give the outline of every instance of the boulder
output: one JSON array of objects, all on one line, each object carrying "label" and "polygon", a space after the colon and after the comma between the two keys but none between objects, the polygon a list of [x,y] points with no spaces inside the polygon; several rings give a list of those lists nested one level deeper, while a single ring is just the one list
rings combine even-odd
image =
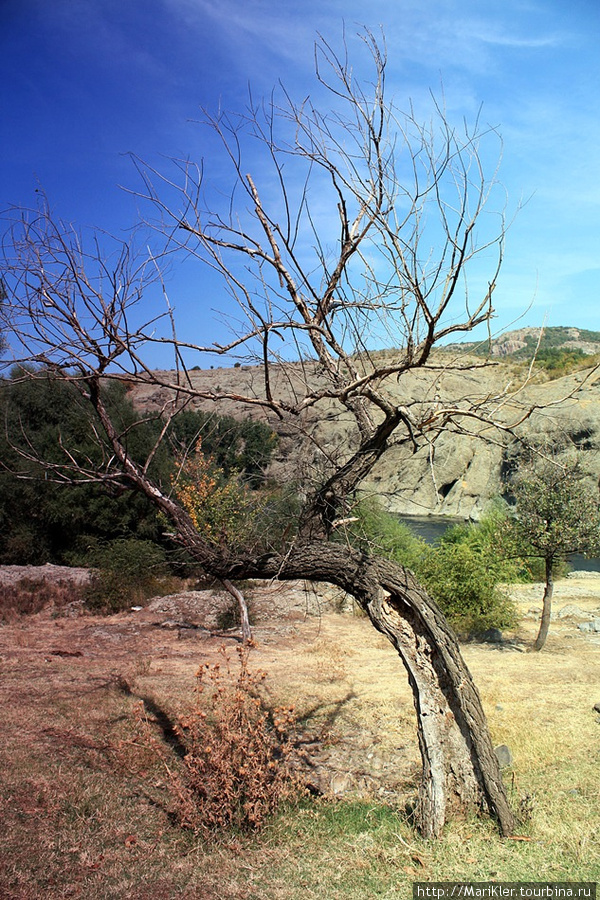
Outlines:
[{"label": "boulder", "polygon": [[585,633],[600,633],[600,618],[597,618],[589,622],[579,623],[577,627],[581,631]]},{"label": "boulder", "polygon": [[491,628],[477,635],[477,639],[482,642],[489,643],[503,643],[503,637],[502,633],[499,629],[495,628]]}]

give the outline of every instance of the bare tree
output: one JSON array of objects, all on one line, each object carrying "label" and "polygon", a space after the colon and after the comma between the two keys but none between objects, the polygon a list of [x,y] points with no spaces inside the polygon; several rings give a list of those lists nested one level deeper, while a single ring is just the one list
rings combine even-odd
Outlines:
[{"label": "bare tree", "polygon": [[[432,119],[423,126],[410,106],[404,113],[385,97],[386,58],[382,44],[366,31],[361,35],[374,72],[367,89],[354,80],[350,63],[321,39],[316,46],[316,90],[328,97],[328,113],[309,97],[297,105],[285,91],[237,116],[206,116],[232,169],[224,204],[197,165],[178,161],[167,176],[136,160],[150,225],[167,240],[144,259],[136,256],[130,244],[112,244],[101,234],[88,251],[77,231],[56,221],[46,208],[16,216],[5,242],[6,313],[19,361],[51,368],[75,383],[95,414],[112,451],[99,471],[71,452],[53,472],[61,479],[116,481],[145,493],[170,520],[179,540],[207,572],[231,584],[240,578],[313,580],[336,584],[354,596],[378,630],[387,636],[404,662],[414,695],[423,767],[416,818],[425,836],[438,836],[450,815],[475,805],[497,818],[502,833],[509,834],[514,826],[480,698],[453,634],[437,606],[409,571],[386,560],[357,551],[339,538],[361,484],[390,446],[433,447],[443,431],[507,434],[522,415],[516,405],[513,423],[500,416],[510,397],[479,395],[396,400],[407,375],[421,369],[437,385],[448,368],[433,351],[446,339],[469,332],[493,318],[492,296],[502,259],[505,219],[487,208],[497,186],[484,175],[482,141],[498,139],[493,130],[452,125],[442,105],[434,104]],[[102,382],[109,378],[148,382],[165,389],[164,424],[188,403],[236,404],[240,411],[260,410],[303,442],[312,463],[298,473],[300,510],[296,527],[273,542],[236,545],[206,540],[170,488],[152,482],[148,463],[134,462],[103,401]],[[240,311],[227,345],[204,345],[191,338],[194,322],[176,323],[170,304],[161,316],[147,314],[149,292],[167,261],[175,265],[180,253],[218,271]],[[213,353],[257,364],[252,389],[237,392],[203,387],[188,369],[192,361]],[[347,417],[349,441],[333,455],[320,445],[318,423],[331,412]],[[172,372],[154,372],[145,354],[160,344],[173,350]],[[464,280],[468,268],[474,275],[473,298]],[[203,301],[197,306],[200,320],[207,314]]]}]

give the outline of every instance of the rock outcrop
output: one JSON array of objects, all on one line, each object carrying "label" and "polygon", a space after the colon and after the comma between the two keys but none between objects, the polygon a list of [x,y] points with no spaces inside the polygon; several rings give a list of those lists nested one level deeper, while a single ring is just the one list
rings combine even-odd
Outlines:
[{"label": "rock outcrop", "polygon": [[[472,361],[476,367],[459,372],[452,368],[453,360],[447,351],[438,357],[439,368],[407,373],[388,387],[389,395],[398,405],[460,406],[463,399],[505,398],[488,404],[487,412],[502,428],[519,420],[527,410],[534,409],[517,429],[521,435],[572,445],[584,454],[586,466],[595,478],[600,477],[600,374],[591,368],[557,379],[529,383],[514,394],[526,368],[511,361]],[[364,487],[380,497],[386,507],[399,514],[479,518],[486,505],[501,493],[503,475],[518,464],[518,445],[507,448],[498,431],[472,419],[465,419],[463,426],[441,433],[433,445],[424,440],[416,453],[408,446],[392,447],[379,462]],[[311,442],[303,442],[293,422],[280,423],[273,415],[271,419],[262,407],[241,407],[233,401],[215,403],[207,400],[195,402],[195,407],[236,416],[256,417],[268,422],[280,435],[278,454],[273,464],[273,474],[280,479],[291,479],[305,466],[320,467],[332,455],[338,458],[349,450],[354,439],[353,424],[348,414],[331,400],[324,400],[307,413],[301,424],[312,432]],[[190,371],[194,386],[217,393],[228,391],[261,396],[263,383],[261,367],[245,367]],[[301,391],[304,375],[317,382],[320,376],[316,363],[289,365],[271,373],[272,390],[291,399]],[[136,405],[147,410],[161,410],[169,396],[169,389],[136,384],[131,395]]]}]

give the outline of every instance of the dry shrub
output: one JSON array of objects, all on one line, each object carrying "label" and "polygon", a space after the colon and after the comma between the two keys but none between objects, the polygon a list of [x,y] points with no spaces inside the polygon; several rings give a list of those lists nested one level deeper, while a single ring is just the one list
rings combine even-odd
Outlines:
[{"label": "dry shrub", "polygon": [[150,734],[146,720],[146,739],[150,739],[166,765],[170,793],[175,798],[177,815],[182,826],[209,837],[224,829],[259,830],[281,804],[298,796],[302,790],[298,777],[294,774],[292,756],[294,748],[292,737],[296,723],[293,706],[269,708],[264,695],[265,672],[252,672],[248,666],[249,647],[237,650],[239,670],[234,673],[231,657],[222,649],[223,664],[205,664],[198,670],[195,709],[179,719],[174,730],[180,746],[185,749],[181,766],[176,768],[164,749]]},{"label": "dry shrub", "polygon": [[69,580],[53,582],[42,579],[34,579],[24,578],[13,584],[0,584],[0,621],[13,621],[22,615],[36,614],[47,607],[52,607],[57,610],[62,609],[70,604],[81,603],[83,587]]}]

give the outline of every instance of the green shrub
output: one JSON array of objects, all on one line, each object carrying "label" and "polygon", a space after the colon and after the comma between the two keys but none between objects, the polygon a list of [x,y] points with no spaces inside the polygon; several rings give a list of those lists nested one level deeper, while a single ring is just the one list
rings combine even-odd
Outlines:
[{"label": "green shrub", "polygon": [[85,592],[85,605],[94,612],[115,613],[134,605],[141,605],[149,598],[163,592],[162,588],[164,579],[168,572],[164,551],[153,542],[134,539],[117,539],[94,549],[89,554],[88,563],[96,570]]},{"label": "green shrub", "polygon": [[427,551],[427,546],[424,540],[417,536],[408,525],[401,522],[398,517],[384,510],[376,498],[369,497],[360,501],[353,512],[358,521],[351,526],[350,535],[353,545],[367,552],[387,557],[404,566],[413,570],[418,569],[420,560]]},{"label": "green shrub", "polygon": [[489,555],[480,551],[467,540],[459,541],[454,539],[430,549],[421,562],[417,575],[422,580],[431,596],[436,600],[457,632],[463,635],[475,634],[491,628],[506,628],[514,624],[516,617],[515,605],[499,587],[502,570],[501,566],[493,563]]},{"label": "green shrub", "polygon": [[584,366],[593,364],[593,360],[579,348],[555,347],[539,348],[536,357],[536,364],[547,372],[553,377],[560,377],[580,368]]},{"label": "green shrub", "polygon": [[412,570],[438,603],[453,626],[461,634],[477,633],[492,628],[507,628],[515,622],[515,607],[499,588],[499,584],[516,580],[520,561],[506,559],[499,551],[498,543],[506,513],[501,505],[493,506],[478,524],[472,523],[450,527],[436,546],[430,546],[395,516],[384,511],[375,499],[360,501],[355,512],[358,522],[352,527],[352,542],[366,551],[385,556]]}]

